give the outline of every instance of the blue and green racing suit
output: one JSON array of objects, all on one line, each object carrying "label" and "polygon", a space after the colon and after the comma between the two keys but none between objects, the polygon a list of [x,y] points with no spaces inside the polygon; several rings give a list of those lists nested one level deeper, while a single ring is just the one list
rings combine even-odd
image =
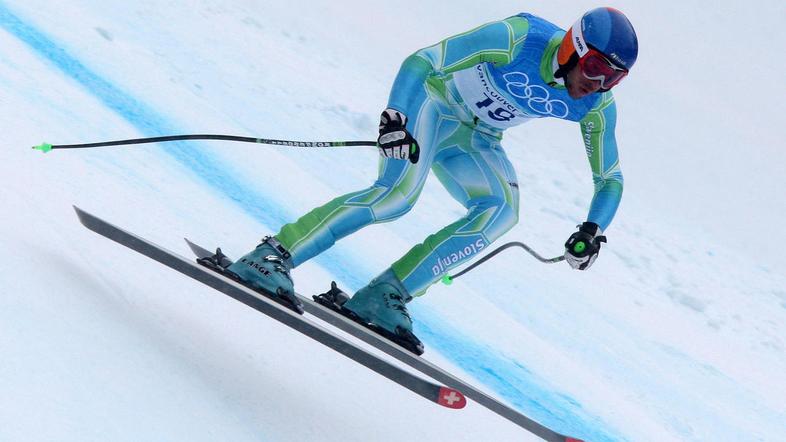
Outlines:
[{"label": "blue and green racing suit", "polygon": [[370,224],[393,221],[408,212],[416,203],[430,169],[452,196],[468,210],[464,216],[428,237],[392,265],[392,270],[412,297],[418,296],[451,269],[471,259],[517,223],[519,214],[519,188],[516,174],[501,144],[503,130],[536,118],[551,117],[578,122],[594,180],[594,194],[587,219],[605,230],[610,224],[620,202],[623,185],[615,139],[616,107],[611,92],[594,93],[579,99],[572,99],[554,73],[557,68],[556,53],[565,31],[539,17],[524,13],[503,20],[489,23],[415,52],[404,61],[392,88],[388,106],[409,116],[407,127],[419,144],[421,151],[418,163],[381,158],[378,179],[368,188],[341,196],[311,211],[293,223],[285,225],[276,236],[292,256],[292,264],[296,266],[331,247],[336,241]]}]

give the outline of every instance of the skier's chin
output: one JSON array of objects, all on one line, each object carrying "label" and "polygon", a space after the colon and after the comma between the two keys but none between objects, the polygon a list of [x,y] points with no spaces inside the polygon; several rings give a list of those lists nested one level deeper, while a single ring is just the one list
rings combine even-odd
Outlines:
[{"label": "skier's chin", "polygon": [[592,93],[582,89],[571,82],[566,82],[566,88],[568,93],[570,97],[574,99],[578,99],[582,98],[590,93]]}]

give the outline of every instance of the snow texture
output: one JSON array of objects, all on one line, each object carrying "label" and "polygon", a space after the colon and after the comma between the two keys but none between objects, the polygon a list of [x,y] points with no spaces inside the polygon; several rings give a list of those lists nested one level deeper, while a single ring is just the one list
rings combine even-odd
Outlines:
[{"label": "snow texture", "polygon": [[[201,441],[532,440],[523,430],[472,402],[461,412],[438,407],[250,309],[82,228],[70,207],[76,205],[186,256],[185,236],[238,257],[254,246],[259,238],[335,195],[367,186],[376,175],[377,152],[371,148],[301,149],[218,142],[189,142],[54,152],[44,155],[29,148],[43,141],[62,144],[184,133],[221,133],[298,140],[372,139],[399,63],[412,51],[483,23],[516,14],[523,8],[567,27],[594,2],[497,2],[483,6],[470,0],[377,2],[320,0],[273,2],[231,0],[63,2],[0,0],[0,118],[4,124],[0,161],[2,188],[0,288],[0,441]],[[426,358],[449,368],[533,418],[564,433],[594,441],[782,441],[786,411],[786,281],[781,225],[786,213],[783,188],[786,159],[782,137],[786,92],[783,87],[786,9],[776,1],[724,2],[612,2],[635,24],[642,49],[636,67],[615,92],[619,114],[617,137],[627,189],[599,260],[589,272],[571,271],[566,264],[545,265],[510,250],[449,286],[437,286],[411,304],[416,332],[427,345]],[[522,195],[521,223],[499,241],[519,240],[552,257],[586,214],[593,186],[577,125],[543,119],[509,131],[503,143],[518,171]],[[332,280],[354,291],[426,236],[464,212],[432,178],[415,209],[398,222],[366,228],[293,272],[299,292],[316,294]]]}]

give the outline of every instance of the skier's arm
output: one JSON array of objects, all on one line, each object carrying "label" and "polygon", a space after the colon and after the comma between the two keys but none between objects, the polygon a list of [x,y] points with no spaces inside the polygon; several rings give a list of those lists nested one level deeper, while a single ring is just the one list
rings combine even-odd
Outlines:
[{"label": "skier's arm", "polygon": [[616,116],[616,106],[611,92],[605,92],[598,104],[580,121],[581,132],[592,171],[594,184],[594,195],[590,208],[587,221],[597,224],[604,232],[610,224],[616,212],[620,202],[623,190],[623,178],[620,167],[615,136]]},{"label": "skier's arm", "polygon": [[424,85],[430,75],[444,75],[474,66],[480,63],[489,62],[499,65],[509,64],[515,57],[525,40],[529,28],[528,21],[524,18],[516,16],[503,20],[489,23],[465,33],[450,37],[432,46],[420,50],[405,59],[396,78],[389,99],[388,107],[399,111],[407,115],[414,115],[417,111],[414,103],[421,103],[426,93]]}]

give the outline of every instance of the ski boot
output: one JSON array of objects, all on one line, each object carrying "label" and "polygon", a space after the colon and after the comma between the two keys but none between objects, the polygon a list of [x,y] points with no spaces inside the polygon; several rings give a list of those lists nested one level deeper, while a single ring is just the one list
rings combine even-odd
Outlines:
[{"label": "ski boot", "polygon": [[412,298],[390,268],[360,290],[351,298],[337,287],[336,282],[332,283],[331,290],[323,294],[314,297],[315,301],[353,320],[401,346],[417,355],[423,354],[424,350],[423,344],[414,334],[412,330],[412,320],[405,306]]},{"label": "ski boot", "polygon": [[[256,248],[233,263],[224,267],[224,272],[240,282],[277,300],[301,315],[304,311],[302,303],[296,296],[293,281],[290,275],[290,271],[293,267],[290,255],[273,236],[266,236]],[[223,257],[218,256],[218,262]]]}]

